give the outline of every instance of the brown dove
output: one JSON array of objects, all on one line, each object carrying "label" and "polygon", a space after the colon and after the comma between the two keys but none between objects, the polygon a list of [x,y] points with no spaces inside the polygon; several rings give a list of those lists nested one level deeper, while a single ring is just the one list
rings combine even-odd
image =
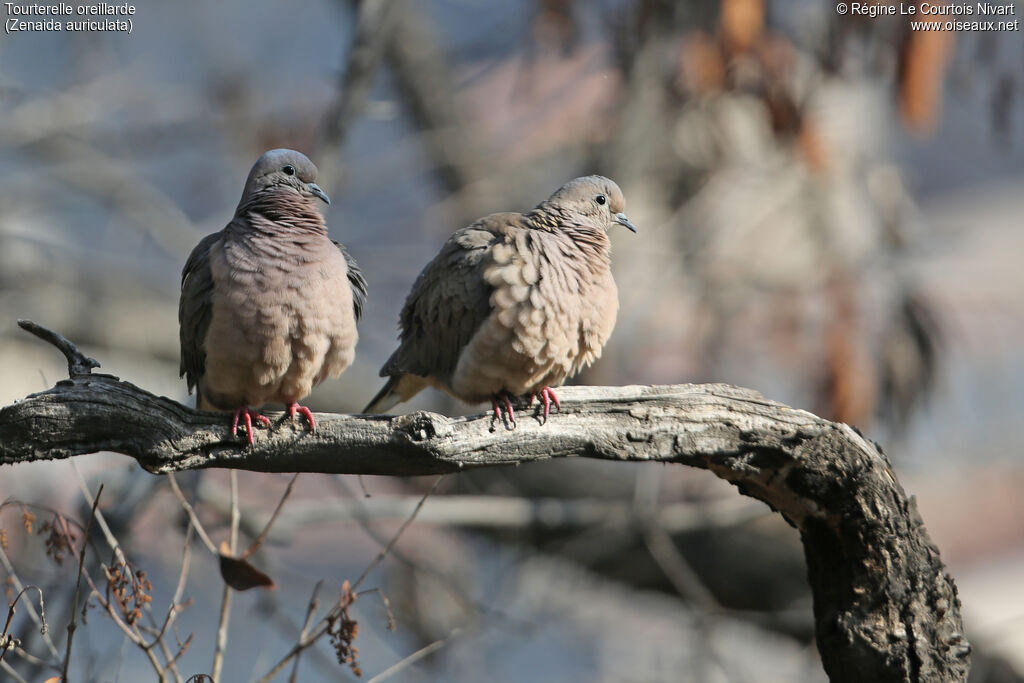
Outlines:
[{"label": "brown dove", "polygon": [[189,390],[196,389],[198,408],[233,412],[232,435],[237,435],[239,420],[243,418],[249,444],[253,443],[253,419],[268,425],[270,420],[255,410],[267,402],[283,402],[292,418],[301,413],[315,431],[315,421],[309,409],[298,404],[320,381],[340,374],[352,362],[357,339],[356,325],[367,295],[366,283],[357,265],[342,245],[329,239],[324,219],[317,209],[318,199],[330,204],[329,198],[315,182],[317,169],[307,157],[293,150],[277,149],[264,153],[251,168],[234,217],[223,230],[205,237],[193,250],[182,271],[179,311],[181,356],[180,373],[186,377]]},{"label": "brown dove", "polygon": [[617,224],[637,232],[624,213],[624,197],[616,183],[599,175],[572,180],[528,213],[496,213],[483,218],[452,235],[414,283],[400,316],[400,345],[380,371],[390,379],[363,412],[379,414],[431,385],[469,403],[490,400],[497,420],[504,410],[513,427],[516,421],[511,399],[540,397],[546,422],[551,404],[560,405],[553,389],[597,359],[612,331],[618,308],[617,291],[610,268],[609,228]]}]

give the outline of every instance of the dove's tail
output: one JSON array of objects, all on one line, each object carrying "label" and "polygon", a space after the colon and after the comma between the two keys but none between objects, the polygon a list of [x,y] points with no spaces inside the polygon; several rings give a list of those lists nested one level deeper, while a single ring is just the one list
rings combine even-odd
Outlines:
[{"label": "dove's tail", "polygon": [[361,413],[368,414],[380,414],[386,412],[396,405],[409,400],[427,386],[428,382],[423,378],[407,374],[391,376],[388,381]]}]

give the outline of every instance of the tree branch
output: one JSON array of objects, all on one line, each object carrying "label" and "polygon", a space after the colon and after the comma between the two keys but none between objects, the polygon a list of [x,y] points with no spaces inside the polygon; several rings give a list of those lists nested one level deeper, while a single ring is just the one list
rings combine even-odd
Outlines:
[{"label": "tree branch", "polygon": [[62,458],[104,450],[126,453],[154,474],[214,466],[257,471],[403,475],[439,474],[474,467],[517,464],[560,457],[680,463],[708,470],[735,485],[741,493],[766,502],[801,532],[813,594],[818,646],[831,681],[964,681],[969,667],[970,647],[963,633],[958,596],[911,500],[906,496],[880,449],[854,429],[763,398],[755,391],[724,385],[563,387],[562,408],[542,427],[536,419],[521,419],[513,432],[481,415],[453,419],[424,411],[401,416],[317,415],[317,433],[282,418],[257,435],[255,447],[231,436],[223,414],[196,411],[111,376],[73,370],[71,379],[0,410],[0,464]]}]

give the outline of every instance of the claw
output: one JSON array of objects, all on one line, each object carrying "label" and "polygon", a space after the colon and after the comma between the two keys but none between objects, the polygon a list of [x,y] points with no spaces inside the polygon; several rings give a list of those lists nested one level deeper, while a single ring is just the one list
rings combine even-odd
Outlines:
[{"label": "claw", "polygon": [[235,412],[232,421],[231,430],[232,436],[237,437],[239,422],[240,418],[244,418],[244,425],[246,432],[248,444],[253,446],[254,442],[253,417],[265,426],[271,425],[270,419],[247,406],[241,406]]},{"label": "claw", "polygon": [[[511,399],[514,398],[506,392],[502,392],[491,397],[492,408],[495,422],[499,420],[506,424],[506,428],[515,429],[516,425],[515,412]],[[504,419],[507,415],[507,421]]]},{"label": "claw", "polygon": [[[560,413],[560,401],[552,388],[545,386],[539,392],[543,407],[543,420],[541,424],[546,424],[549,416],[549,410],[552,403]],[[531,394],[531,405],[532,403],[533,394]]]},{"label": "claw", "polygon": [[295,420],[297,412],[301,414],[305,417],[309,424],[311,432],[315,432],[316,426],[313,414],[308,407],[299,405],[296,401],[287,405],[288,412],[291,419]]},{"label": "claw", "polygon": [[514,409],[509,394],[505,393],[503,397],[504,405],[508,415],[510,421],[513,428],[516,426],[516,422]]}]

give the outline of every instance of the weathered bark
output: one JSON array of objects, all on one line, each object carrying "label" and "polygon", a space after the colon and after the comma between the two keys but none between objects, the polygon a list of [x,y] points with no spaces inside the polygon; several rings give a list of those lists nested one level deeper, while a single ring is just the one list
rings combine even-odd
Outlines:
[{"label": "weathered bark", "polygon": [[393,417],[318,415],[315,435],[284,419],[258,433],[254,447],[230,435],[224,415],[196,411],[107,375],[89,373],[94,364],[59,336],[26,323],[22,326],[57,345],[68,356],[70,379],[0,410],[0,464],[62,458],[104,450],[126,453],[154,474],[213,466],[259,471],[421,475],[571,456],[612,460],[674,462],[707,469],[736,485],[740,492],[766,502],[801,532],[813,595],[818,645],[826,671],[833,681],[965,681],[971,652],[963,631],[957,592],[921,522],[912,499],[907,498],[880,449],[854,429],[765,399],[751,390],[724,385],[568,387],[561,390],[562,408],[544,426],[524,411],[514,432],[482,415],[454,419],[426,412]]}]

